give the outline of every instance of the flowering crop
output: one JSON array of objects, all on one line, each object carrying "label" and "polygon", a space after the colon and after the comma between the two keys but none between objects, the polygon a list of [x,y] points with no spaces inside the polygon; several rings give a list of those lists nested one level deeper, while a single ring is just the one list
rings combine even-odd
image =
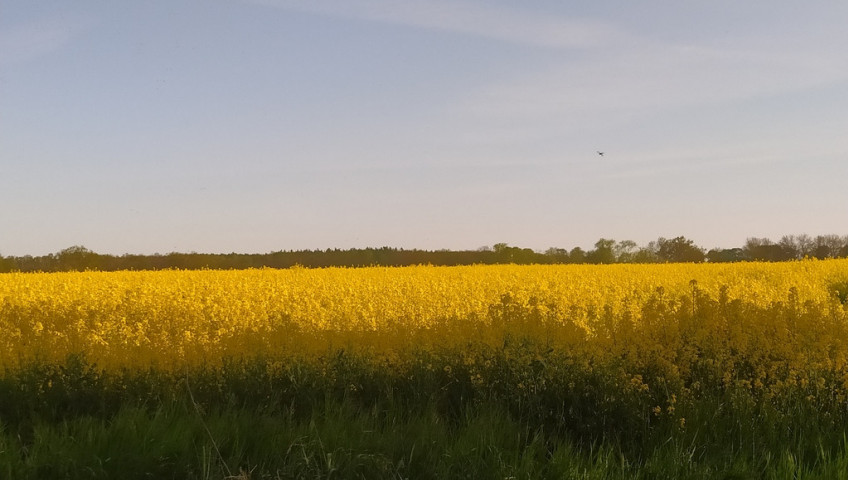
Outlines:
[{"label": "flowering crop", "polygon": [[197,384],[210,405],[221,404],[218,392],[248,403],[304,409],[327,394],[359,399],[370,408],[377,402],[425,402],[431,399],[455,409],[470,401],[494,401],[539,424],[597,438],[616,432],[648,438],[656,426],[705,438],[710,431],[714,442],[770,435],[779,446],[787,433],[803,429],[838,432],[848,427],[848,301],[848,259],[789,263],[429,267],[220,271],[94,272],[0,275],[0,367],[6,392],[18,399],[0,407],[21,416],[36,402],[50,413],[77,404],[77,399],[139,394],[141,400],[179,394],[191,378],[206,378]]},{"label": "flowering crop", "polygon": [[[774,477],[802,476],[808,465],[830,465],[820,477],[835,478],[844,471],[848,410],[848,259],[789,263],[432,267],[219,271],[97,272],[0,275],[0,453],[20,452],[15,477],[69,476],[54,464],[91,475],[105,465],[117,471],[137,471],[137,461],[153,444],[166,446],[155,458],[169,471],[185,462],[168,453],[177,435],[187,435],[180,451],[196,451],[203,442],[189,427],[203,420],[243,421],[242,428],[216,429],[202,425],[222,460],[229,450],[254,461],[262,454],[242,448],[252,440],[270,448],[265,469],[279,459],[305,458],[295,476],[302,476],[303,468],[326,464],[329,476],[349,453],[360,477],[363,458],[378,458],[396,477],[414,456],[418,464],[407,473],[452,456],[465,464],[475,450],[485,468],[510,456],[523,463],[538,441],[540,461],[546,465],[559,458],[557,445],[575,445],[606,465],[651,465],[651,458],[669,459],[651,471],[680,477],[737,475],[736,466],[748,462],[759,477],[783,457],[792,468]],[[406,450],[360,454],[356,442],[369,443],[388,432],[411,438]],[[329,419],[329,432],[352,432],[333,447],[325,434],[313,441],[321,452],[312,457],[304,446],[316,425]],[[474,441],[447,450],[438,446],[445,438],[463,434],[463,421],[483,418],[465,433]],[[303,423],[309,428],[280,443],[279,433]],[[490,443],[507,438],[514,452],[502,456]],[[153,440],[149,420],[162,421],[164,441]],[[543,469],[520,475],[511,470],[498,476],[558,476]],[[202,450],[203,475],[209,477],[209,448]],[[39,445],[52,423],[58,438]],[[124,450],[132,455],[132,469],[117,460]],[[504,433],[503,418],[522,427]],[[613,445],[614,457],[593,453]],[[92,451],[91,442],[116,448]],[[96,434],[99,421],[110,434]],[[692,463],[704,463],[693,476]],[[497,476],[480,469],[475,476]]]},{"label": "flowering crop", "polygon": [[[0,275],[0,364],[8,370],[31,361],[62,363],[69,355],[80,354],[103,370],[152,367],[173,370],[232,359],[260,356],[273,360],[314,356],[342,347],[396,358],[411,349],[438,348],[481,342],[495,345],[509,333],[534,338],[552,346],[571,345],[588,354],[609,355],[622,348],[648,350],[673,362],[681,361],[674,342],[682,342],[681,329],[689,329],[687,342],[761,355],[776,351],[789,356],[803,342],[829,348],[830,367],[844,367],[848,344],[833,336],[844,332],[845,312],[833,293],[834,286],[848,282],[848,259],[771,264],[759,263],[708,265],[509,266],[433,267],[219,271],[98,272]],[[777,318],[750,318],[739,305],[763,308],[792,301],[798,317],[790,325]],[[698,298],[724,302],[722,309],[698,312]],[[684,325],[679,314],[688,298],[692,325]],[[816,324],[800,324],[809,310],[817,311]],[[731,303],[737,302],[736,313],[728,314]],[[805,361],[818,354],[804,353]]]}]

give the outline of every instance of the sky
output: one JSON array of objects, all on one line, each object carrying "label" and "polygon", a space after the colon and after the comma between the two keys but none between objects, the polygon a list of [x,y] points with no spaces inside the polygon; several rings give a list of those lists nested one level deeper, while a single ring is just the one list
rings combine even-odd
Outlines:
[{"label": "sky", "polygon": [[848,3],[841,0],[586,1],[398,0],[163,0],[138,2],[0,0],[0,256],[43,255],[78,244],[100,253],[264,253],[281,250],[378,247],[462,250],[501,243],[533,249],[591,247],[599,239],[632,240],[642,245],[658,238],[683,236],[708,249],[742,246],[747,238],[848,233]]}]

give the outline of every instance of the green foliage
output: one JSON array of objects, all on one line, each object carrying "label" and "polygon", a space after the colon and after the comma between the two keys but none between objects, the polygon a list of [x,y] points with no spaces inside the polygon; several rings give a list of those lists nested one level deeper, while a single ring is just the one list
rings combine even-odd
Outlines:
[{"label": "green foliage", "polygon": [[831,288],[835,296],[842,305],[848,305],[848,281],[843,282],[838,282],[833,284]]},{"label": "green foliage", "polygon": [[315,250],[279,251],[262,254],[240,254],[178,253],[143,255],[126,254],[119,256],[96,253],[82,246],[72,246],[56,253],[42,256],[0,257],[0,273],[15,271],[33,272],[100,270],[104,271],[178,269],[210,269],[289,268],[297,266],[312,268],[339,266],[357,267],[366,266],[401,266],[430,264],[442,266],[488,264],[543,264],[693,262],[779,261],[798,260],[806,257],[823,259],[827,258],[848,257],[848,236],[822,235],[812,238],[806,235],[787,235],[777,244],[766,238],[749,238],[742,248],[712,249],[707,253],[692,241],[681,236],[670,239],[660,238],[640,248],[631,240],[617,241],[601,237],[594,245],[594,249],[587,252],[578,246],[569,250],[553,247],[541,252],[502,243],[472,251],[402,249],[389,247]]},{"label": "green foliage", "polygon": [[[660,437],[643,454],[607,438],[582,444],[566,437],[555,437],[515,417],[497,405],[483,404],[467,408],[456,421],[444,422],[436,410],[430,409],[410,414],[398,408],[387,411],[365,410],[352,402],[334,401],[307,417],[260,413],[244,408],[198,412],[184,403],[170,402],[153,409],[127,406],[108,417],[86,415],[55,422],[37,422],[30,440],[22,439],[9,430],[0,431],[0,471],[4,478],[27,479],[54,478],[170,478],[205,479],[244,478],[260,479],[307,478],[606,478],[619,479],[642,478],[844,478],[848,461],[848,446],[843,438],[831,445],[807,439],[764,449],[748,440],[710,445],[692,435],[681,435],[669,430],[656,433]],[[724,427],[727,420],[720,416],[710,420]]]},{"label": "green foliage", "polygon": [[705,254],[703,249],[695,245],[693,241],[681,236],[669,240],[664,238],[657,239],[658,248],[657,255],[661,261],[678,263],[701,262],[705,261]]},{"label": "green foliage", "polygon": [[587,254],[587,259],[589,263],[606,264],[614,263],[616,260],[616,256],[614,250],[616,244],[615,240],[600,238],[595,244],[595,249],[591,251]]}]

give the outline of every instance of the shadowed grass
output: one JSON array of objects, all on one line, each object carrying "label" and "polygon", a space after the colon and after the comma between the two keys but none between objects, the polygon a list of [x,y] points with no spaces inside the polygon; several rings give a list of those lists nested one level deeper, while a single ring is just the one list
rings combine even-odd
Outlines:
[{"label": "shadowed grass", "polygon": [[[493,404],[467,408],[458,419],[447,419],[433,407],[411,414],[401,411],[366,411],[348,402],[329,402],[308,417],[260,414],[243,408],[198,414],[186,403],[173,402],[156,408],[124,407],[108,418],[84,415],[58,422],[35,422],[31,441],[24,441],[5,428],[0,435],[0,474],[6,478],[158,478],[216,479],[233,478],[528,478],[622,479],[629,478],[848,478],[848,449],[843,439],[838,450],[820,447],[807,461],[792,453],[792,445],[779,451],[749,452],[735,447],[704,449],[683,436],[668,438],[641,458],[612,440],[581,444],[567,438],[546,438],[544,432],[515,420],[508,412]],[[220,457],[211,441],[210,433],[220,449]]]}]

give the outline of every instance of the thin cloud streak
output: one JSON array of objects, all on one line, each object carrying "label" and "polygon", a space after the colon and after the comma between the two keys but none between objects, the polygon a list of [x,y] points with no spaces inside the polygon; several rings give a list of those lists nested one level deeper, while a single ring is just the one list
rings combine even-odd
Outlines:
[{"label": "thin cloud streak", "polygon": [[844,58],[811,52],[793,52],[777,55],[771,52],[729,51],[683,46],[645,45],[638,48],[616,51],[591,61],[563,64],[548,71],[534,73],[508,81],[493,84],[479,89],[462,108],[476,117],[549,121],[553,117],[569,116],[576,122],[586,122],[585,114],[631,114],[636,112],[695,106],[741,100],[802,90],[830,84],[848,78],[848,62]]},{"label": "thin cloud streak", "polygon": [[488,38],[523,45],[560,49],[580,49],[598,47],[626,41],[628,35],[608,23],[584,19],[575,19],[537,14],[515,9],[451,1],[409,2],[394,0],[353,0],[320,2],[301,0],[246,0],[252,3],[310,13],[351,18],[393,24],[440,30]]},{"label": "thin cloud streak", "polygon": [[15,63],[28,61],[58,50],[67,44],[80,32],[85,28],[86,22],[79,19],[53,20],[16,26],[0,33],[0,66],[4,67]]}]

